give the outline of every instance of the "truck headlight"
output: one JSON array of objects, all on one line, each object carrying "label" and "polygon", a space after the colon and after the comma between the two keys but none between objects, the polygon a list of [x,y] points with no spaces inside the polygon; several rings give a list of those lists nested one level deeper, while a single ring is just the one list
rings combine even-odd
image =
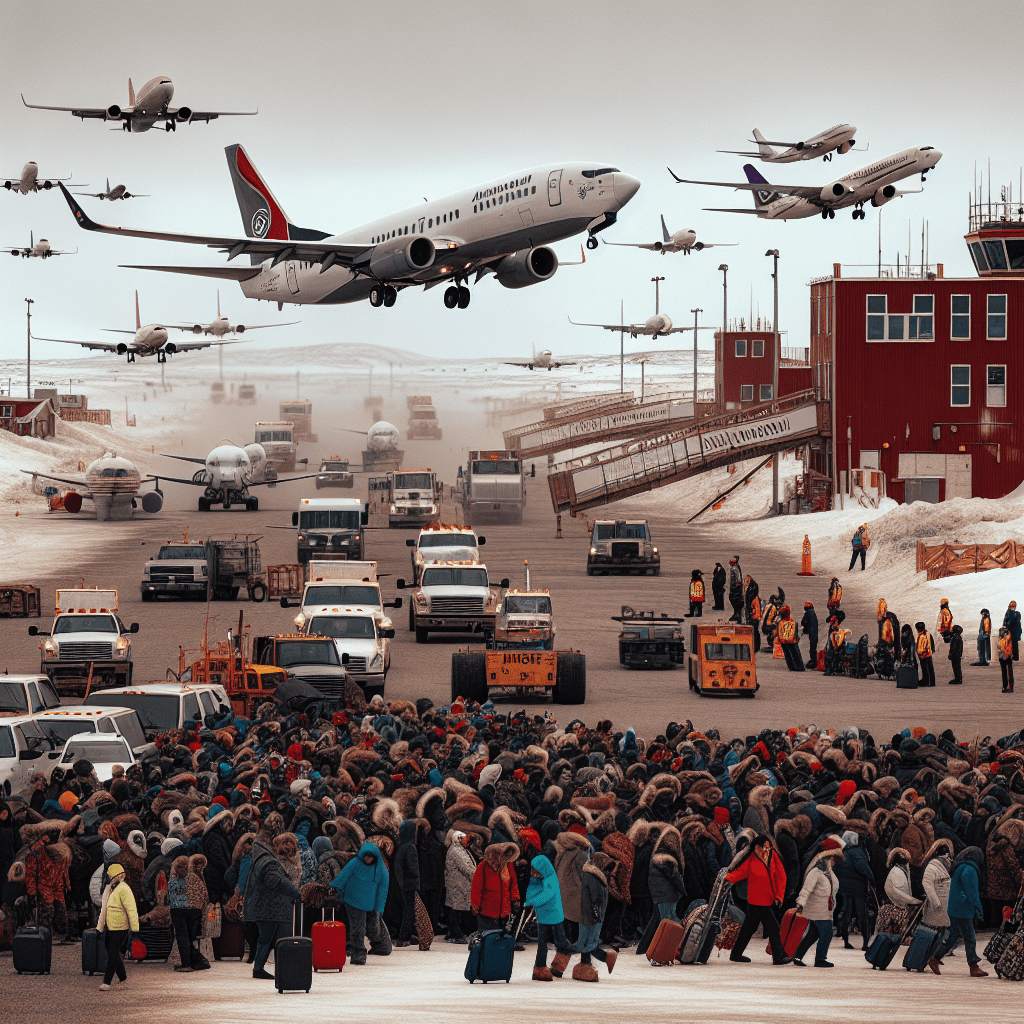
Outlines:
[{"label": "truck headlight", "polygon": [[296,626],[301,630],[305,622],[305,618],[304,614],[300,612],[293,620]]},{"label": "truck headlight", "polygon": [[374,671],[383,668],[383,658],[381,653],[378,653],[371,661],[367,667],[369,671]]},{"label": "truck headlight", "polygon": [[597,550],[595,547],[591,547],[590,550],[590,555],[595,555],[597,554]]},{"label": "truck headlight", "polygon": [[430,506],[430,511],[432,515],[438,511],[438,507],[435,503]]},{"label": "truck headlight", "polygon": [[126,657],[129,650],[130,644],[129,640],[125,636],[120,636],[115,645],[115,657],[122,658]]},{"label": "truck headlight", "polygon": [[57,645],[51,640],[47,640],[43,645],[44,659],[53,659],[57,657]]},{"label": "truck headlight", "polygon": [[656,546],[652,548],[652,553],[654,554],[658,554],[658,549]]}]

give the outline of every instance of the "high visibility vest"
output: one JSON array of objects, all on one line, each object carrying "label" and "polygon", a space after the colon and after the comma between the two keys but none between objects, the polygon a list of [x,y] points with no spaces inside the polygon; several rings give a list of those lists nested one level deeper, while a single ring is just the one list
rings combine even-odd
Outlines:
[{"label": "high visibility vest", "polygon": [[888,643],[894,643],[894,635],[892,623],[890,619],[886,618],[883,622],[882,627],[882,641]]},{"label": "high visibility vest", "polygon": [[831,607],[839,605],[841,603],[842,593],[842,586],[836,583],[829,591],[828,604]]},{"label": "high visibility vest", "polygon": [[689,587],[690,602],[703,602],[705,597],[703,580],[692,580]]},{"label": "high visibility vest", "polygon": [[885,619],[887,610],[887,604],[884,598],[879,599],[876,615],[877,621],[881,622]]},{"label": "high visibility vest", "polygon": [[980,632],[982,636],[988,637],[991,633],[991,621],[988,616],[984,616],[981,621],[981,628]]},{"label": "high visibility vest", "polygon": [[997,646],[999,651],[1001,660],[1012,660],[1012,638],[1008,635],[999,639]]},{"label": "high visibility vest", "polygon": [[763,625],[772,626],[775,622],[778,615],[778,610],[776,606],[770,603],[764,614]]},{"label": "high visibility vest", "polygon": [[843,649],[848,631],[841,629],[837,629],[832,632],[830,639],[833,646],[837,651]]},{"label": "high visibility vest", "polygon": [[953,623],[953,618],[952,614],[947,607],[942,607],[940,615],[940,632],[948,632],[951,630]]},{"label": "high visibility vest", "polygon": [[758,596],[755,595],[751,602],[751,618],[755,620],[761,620],[761,604]]},{"label": "high visibility vest", "polygon": [[788,619],[783,619],[779,622],[778,633],[779,641],[784,644],[796,642],[797,637],[796,622],[790,618]]},{"label": "high visibility vest", "polygon": [[917,638],[916,649],[919,657],[931,657],[933,653],[930,634],[926,631],[922,631]]}]

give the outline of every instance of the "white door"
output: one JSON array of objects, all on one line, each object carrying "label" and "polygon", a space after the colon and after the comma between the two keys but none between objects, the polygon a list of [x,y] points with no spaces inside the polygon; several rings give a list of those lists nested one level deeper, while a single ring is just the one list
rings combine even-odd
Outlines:
[{"label": "white door", "polygon": [[562,170],[560,169],[549,173],[547,192],[550,206],[557,206],[561,204],[560,184],[561,182]]},{"label": "white door", "polygon": [[531,210],[526,206],[521,206],[519,209],[521,220],[524,227],[532,227],[534,224],[534,218]]},{"label": "white door", "polygon": [[291,294],[298,294],[300,289],[297,279],[295,261],[290,260],[286,262],[286,278]]}]

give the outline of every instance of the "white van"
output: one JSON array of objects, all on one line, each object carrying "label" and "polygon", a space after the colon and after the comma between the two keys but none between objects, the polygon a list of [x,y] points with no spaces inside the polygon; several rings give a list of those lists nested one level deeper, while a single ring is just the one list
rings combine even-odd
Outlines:
[{"label": "white van", "polygon": [[229,713],[231,709],[230,699],[223,687],[205,684],[192,686],[187,683],[165,682],[113,689],[105,689],[92,693],[85,701],[85,706],[100,707],[126,707],[136,711],[147,737],[151,738],[160,733],[177,728],[201,726],[206,716],[212,714],[220,717]]},{"label": "white van", "polygon": [[127,707],[102,707],[70,706],[62,709],[44,712],[35,716],[39,725],[56,746],[61,747],[74,735],[83,733],[114,734],[122,736],[133,750],[136,760],[141,761],[158,755],[158,749],[154,743],[147,741],[139,716],[135,710]]},{"label": "white van", "polygon": [[39,772],[48,778],[61,754],[61,748],[48,739],[32,715],[0,718],[0,789],[4,797],[27,797],[29,780]]}]

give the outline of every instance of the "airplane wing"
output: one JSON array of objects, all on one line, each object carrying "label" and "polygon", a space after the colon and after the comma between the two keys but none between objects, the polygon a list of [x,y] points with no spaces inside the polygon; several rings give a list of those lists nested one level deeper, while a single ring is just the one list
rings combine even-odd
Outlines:
[{"label": "airplane wing", "polygon": [[555,368],[560,368],[566,366],[577,365],[577,362],[573,361],[567,362],[560,361],[551,364],[549,364]]},{"label": "airplane wing", "polygon": [[762,155],[758,152],[730,151],[724,151],[720,150],[716,152],[734,155],[740,155],[740,156],[752,159],[760,159]]},{"label": "airplane wing", "polygon": [[756,215],[760,212],[756,209],[748,208],[739,209],[733,208],[702,208],[706,212],[724,212],[744,214],[752,214]]},{"label": "airplane wing", "polygon": [[[738,243],[711,243],[701,242],[700,244],[703,248],[720,247],[733,247],[738,245]],[[697,248],[696,244],[692,248]]]},{"label": "airplane wing", "polygon": [[529,368],[537,365],[536,363],[520,362],[503,362],[502,366],[503,365],[509,365],[517,367],[524,367]]},{"label": "airplane wing", "polygon": [[271,480],[252,481],[247,483],[247,487],[251,487],[263,485],[273,485],[307,479],[314,479],[322,474],[317,473],[309,474],[295,476],[281,477]]},{"label": "airplane wing", "polygon": [[[175,342],[175,351],[180,352],[198,350],[213,346],[225,345],[243,343],[243,340],[221,341],[203,341],[187,342],[179,344]],[[250,330],[247,326],[246,330]]]},{"label": "airplane wing", "polygon": [[61,250],[57,250],[51,249],[46,252],[47,257],[66,254],[77,254],[77,247],[76,250],[71,251]]},{"label": "airplane wing", "polygon": [[191,457],[161,453],[163,457],[165,457],[197,464],[205,466],[206,462],[206,458]]},{"label": "airplane wing", "polygon": [[207,483],[203,481],[198,482],[190,478],[176,478],[160,474],[155,474],[152,478],[158,487],[161,481],[168,482],[175,482],[180,484],[206,487]]},{"label": "airplane wing", "polygon": [[[256,111],[246,112],[234,112],[192,111],[187,123],[191,123],[197,121],[209,122],[222,116],[254,116],[258,114],[258,108]],[[173,118],[178,112],[179,108],[170,108],[165,112],[169,118]]]},{"label": "airplane wing", "polygon": [[[113,352],[117,352],[117,346],[115,343],[91,342],[74,340],[47,338],[33,336],[33,340],[43,340],[51,342],[70,344],[76,344],[86,348]],[[134,334],[134,332],[125,332],[130,333]]]},{"label": "airplane wing", "polygon": [[594,323],[581,323],[573,321],[568,317],[570,323],[577,326],[590,326],[615,331],[631,332],[635,330],[638,331],[642,329],[643,325],[604,324]]},{"label": "airplane wing", "polygon": [[230,280],[240,282],[245,281],[257,276],[261,273],[261,267],[192,267],[137,265],[118,265],[122,269],[140,269]]},{"label": "airplane wing", "polygon": [[[301,323],[300,321],[277,324],[259,325],[245,325],[245,331],[248,332],[252,330],[293,325]],[[174,329],[191,332],[194,328],[194,323],[192,324],[183,324],[179,325],[165,324],[168,329]],[[180,351],[184,346],[177,346]],[[236,342],[224,342],[225,344]]]},{"label": "airplane wing", "polygon": [[66,477],[39,471],[20,470],[22,472],[35,478],[39,477],[44,479],[51,480],[88,490],[89,485],[84,476],[76,477]]},{"label": "airplane wing", "polygon": [[741,183],[710,181],[702,181],[678,178],[669,167],[669,172],[677,183],[685,183],[717,186],[749,191],[769,191],[785,195],[796,196],[804,198],[817,198],[821,193],[822,186],[789,186],[763,182],[757,183],[745,182]]},{"label": "airplane wing", "polygon": [[[25,100],[23,94],[21,96],[24,106],[34,109],[42,109],[58,111],[69,112],[76,116],[83,118],[106,119],[107,108],[91,108],[73,107],[53,106],[29,104]],[[132,113],[134,109],[133,107],[122,108],[122,115]]]},{"label": "airplane wing", "polygon": [[609,245],[644,248],[642,249],[657,251],[661,246],[657,243],[615,243],[604,240],[604,244]]}]

